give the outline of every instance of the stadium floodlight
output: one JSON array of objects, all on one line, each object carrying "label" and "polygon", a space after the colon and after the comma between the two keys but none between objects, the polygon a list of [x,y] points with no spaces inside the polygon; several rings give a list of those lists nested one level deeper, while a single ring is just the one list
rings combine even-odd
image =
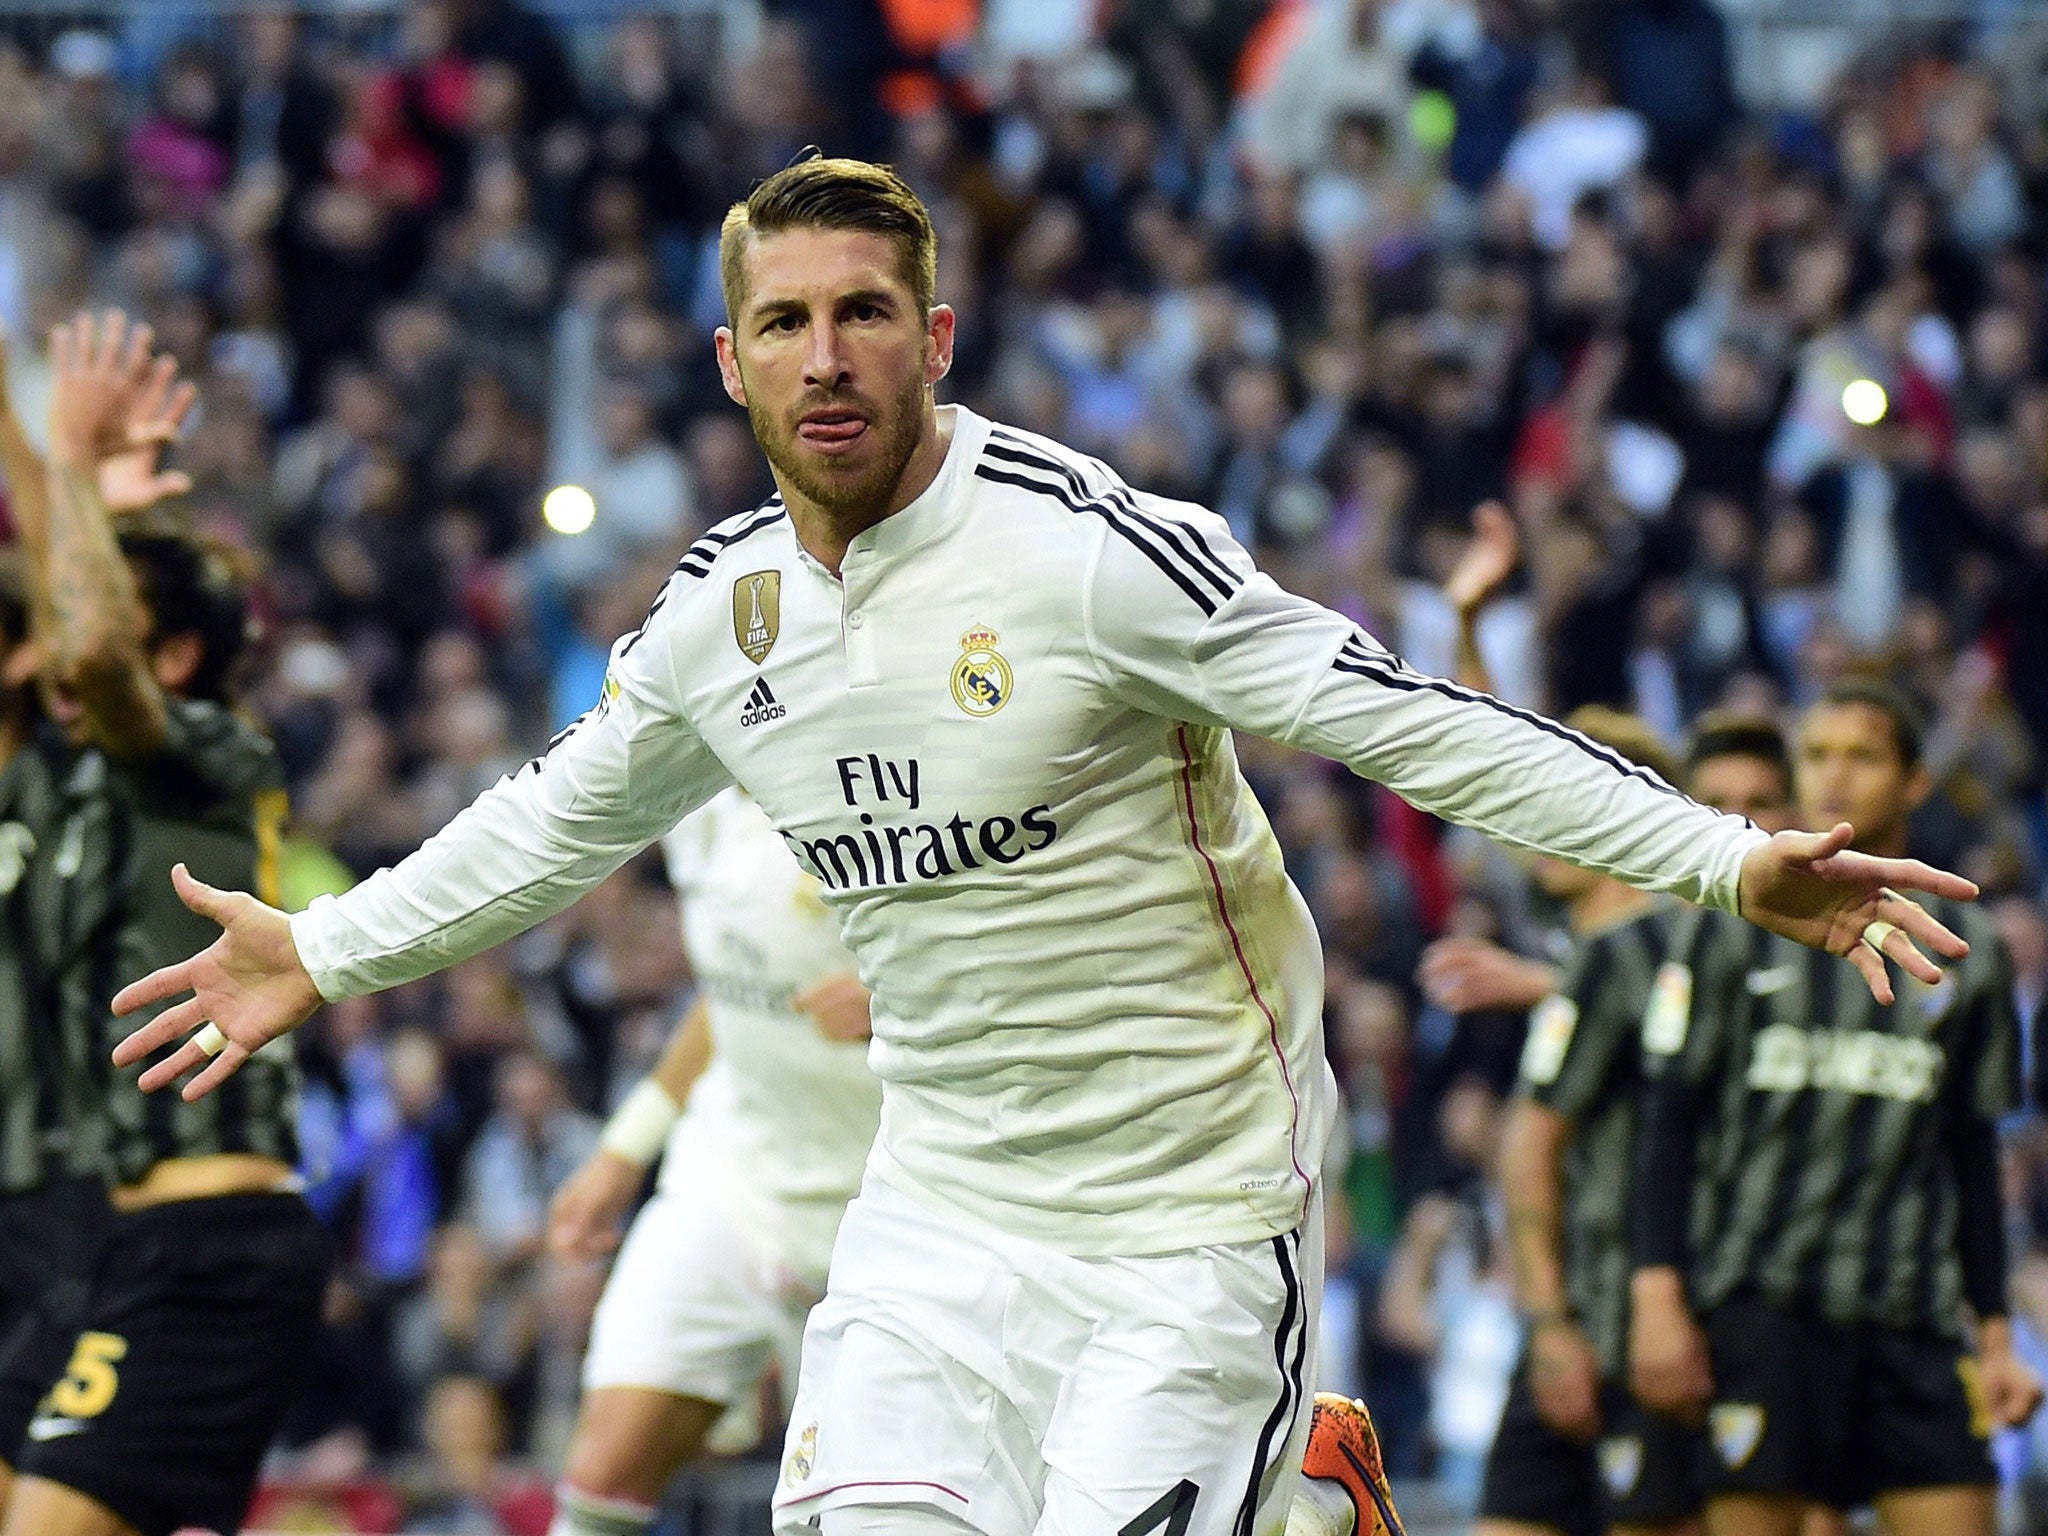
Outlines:
[{"label": "stadium floodlight", "polygon": [[596,504],[590,492],[579,485],[565,484],[551,489],[544,498],[542,505],[543,518],[549,528],[562,535],[577,535],[586,532],[593,524],[596,514]]},{"label": "stadium floodlight", "polygon": [[1866,427],[1873,426],[1883,420],[1889,409],[1888,397],[1883,387],[1873,379],[1859,378],[1848,383],[1843,389],[1841,404],[1844,415],[1854,424]]}]

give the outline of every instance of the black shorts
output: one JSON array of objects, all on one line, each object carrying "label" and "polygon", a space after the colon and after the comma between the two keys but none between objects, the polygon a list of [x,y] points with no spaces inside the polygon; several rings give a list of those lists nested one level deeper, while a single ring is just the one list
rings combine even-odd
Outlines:
[{"label": "black shorts", "polygon": [[1701,1509],[1697,1432],[1645,1411],[1617,1380],[1601,1384],[1602,1435],[1593,1443],[1575,1441],[1558,1434],[1539,1414],[1528,1378],[1527,1352],[1512,1377],[1501,1421],[1487,1465],[1479,1512],[1482,1518],[1549,1526],[1575,1536],[1597,1536],[1613,1523],[1662,1524],[1688,1519]]},{"label": "black shorts", "polygon": [[1945,1486],[1991,1486],[1997,1481],[1989,1450],[1990,1422],[1976,1378],[1974,1358],[1957,1339],[1929,1330],[1832,1324],[1802,1312],[1745,1296],[1716,1307],[1705,1318],[1716,1391],[1707,1422],[1711,1449],[1704,1462],[1709,1491],[1796,1495],[1847,1510],[1890,1491]]},{"label": "black shorts", "polygon": [[86,1298],[89,1278],[108,1215],[105,1191],[100,1181],[67,1177],[52,1179],[34,1191],[0,1198],[0,1460],[12,1466],[30,1418],[50,1379],[40,1340],[76,1333]]},{"label": "black shorts", "polygon": [[80,1326],[67,1343],[23,1444],[19,1470],[65,1485],[102,1503],[146,1536],[165,1536],[187,1525],[228,1532],[239,1529],[267,1443],[298,1389],[318,1324],[331,1260],[331,1241],[309,1207],[294,1193],[263,1193],[184,1200],[112,1215]]}]

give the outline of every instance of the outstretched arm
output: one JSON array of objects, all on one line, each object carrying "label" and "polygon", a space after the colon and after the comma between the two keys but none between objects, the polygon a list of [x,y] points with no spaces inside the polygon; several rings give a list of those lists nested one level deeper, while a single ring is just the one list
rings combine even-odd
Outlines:
[{"label": "outstretched arm", "polygon": [[[206,952],[129,985],[114,1000],[117,1014],[192,994],[128,1036],[116,1056],[122,1064],[140,1060],[211,1022],[228,1045],[184,1093],[196,1099],[225,1079],[250,1052],[296,1027],[319,1001],[369,993],[416,979],[501,943],[568,906],[731,780],[679,711],[666,624],[699,577],[680,569],[644,628],[615,645],[602,700],[538,758],[488,790],[414,854],[338,897],[323,897],[290,919],[244,895],[188,894],[187,904],[223,923],[224,933]],[[189,1041],[143,1076],[144,1088],[159,1088],[206,1063],[199,1040]]]},{"label": "outstretched arm", "polygon": [[1644,769],[1561,725],[1444,679],[1420,675],[1339,614],[1283,590],[1253,566],[1220,519],[1196,507],[1123,492],[1136,515],[1104,524],[1102,547],[1087,583],[1083,621],[1097,657],[1124,699],[1173,719],[1237,728],[1339,761],[1431,812],[1521,849],[1549,855],[1640,887],[1740,914],[1768,929],[1851,960],[1881,1002],[1891,1002],[1891,986],[1877,948],[1920,980],[1938,980],[1940,972],[1915,946],[1960,959],[1968,945],[1898,891],[1913,890],[1969,900],[1975,885],[1915,861],[1881,859],[1848,851],[1851,828],[1769,836],[1745,821],[1701,807]]}]

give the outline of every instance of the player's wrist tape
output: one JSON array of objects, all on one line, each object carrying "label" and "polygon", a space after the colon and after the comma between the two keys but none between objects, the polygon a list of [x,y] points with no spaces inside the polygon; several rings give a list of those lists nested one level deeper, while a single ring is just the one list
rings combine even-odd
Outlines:
[{"label": "player's wrist tape", "polygon": [[641,1168],[651,1164],[659,1154],[670,1131],[681,1113],[681,1108],[662,1085],[650,1077],[636,1084],[611,1116],[600,1137],[600,1147]]}]

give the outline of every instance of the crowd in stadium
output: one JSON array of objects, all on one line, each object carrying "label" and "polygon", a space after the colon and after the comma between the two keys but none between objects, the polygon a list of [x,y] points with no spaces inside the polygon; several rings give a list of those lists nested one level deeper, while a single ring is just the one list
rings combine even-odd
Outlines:
[{"label": "crowd in stadium", "polygon": [[[197,22],[173,6],[127,25],[0,24],[0,299],[11,391],[33,430],[48,377],[36,337],[81,304],[115,301],[150,320],[202,397],[173,461],[192,481],[187,516],[259,565],[264,633],[246,697],[275,735],[292,780],[286,895],[297,906],[407,853],[596,698],[607,656],[695,535],[770,493],[765,464],[715,373],[716,225],[728,203],[811,144],[891,160],[932,207],[961,344],[945,396],[1099,455],[1139,485],[1213,506],[1284,584],[1345,610],[1422,671],[1452,673],[1458,620],[1442,591],[1488,498],[1512,510],[1523,561],[1477,622],[1480,652],[1500,696],[1557,715],[1591,702],[1635,711],[1676,747],[1702,710],[1787,711],[1853,672],[1889,675],[1926,707],[1937,794],[1915,820],[1916,853],[1981,882],[2015,961],[2031,1085],[2048,984],[2048,110],[2039,73],[1974,31],[1873,37],[1810,111],[1757,112],[1737,99],[1726,23],[1707,0],[1123,0],[1094,8],[807,0],[557,27],[507,0],[415,0],[395,14],[279,10]],[[542,1530],[601,1271],[544,1252],[546,1205],[690,996],[670,895],[651,857],[536,934],[426,984],[329,1008],[301,1038],[308,1193],[343,1245],[325,1336],[277,1466],[298,1480],[388,1477],[421,1531]],[[1330,1048],[1348,1099],[1325,1374],[1369,1396],[1395,1477],[1471,1487],[1518,1344],[1489,1166],[1525,1029],[1519,1014],[1449,1011],[1422,979],[1433,941],[1481,934],[1541,957],[1553,919],[1512,863],[1323,763],[1243,742],[1241,750],[1327,943]],[[2005,1139],[2016,1314],[2038,1368],[2048,1364],[2048,1120],[2024,1110]],[[588,532],[551,532],[541,499],[565,483],[595,498]],[[2000,1449],[2017,1510],[2048,1456],[2017,1436]]]}]

